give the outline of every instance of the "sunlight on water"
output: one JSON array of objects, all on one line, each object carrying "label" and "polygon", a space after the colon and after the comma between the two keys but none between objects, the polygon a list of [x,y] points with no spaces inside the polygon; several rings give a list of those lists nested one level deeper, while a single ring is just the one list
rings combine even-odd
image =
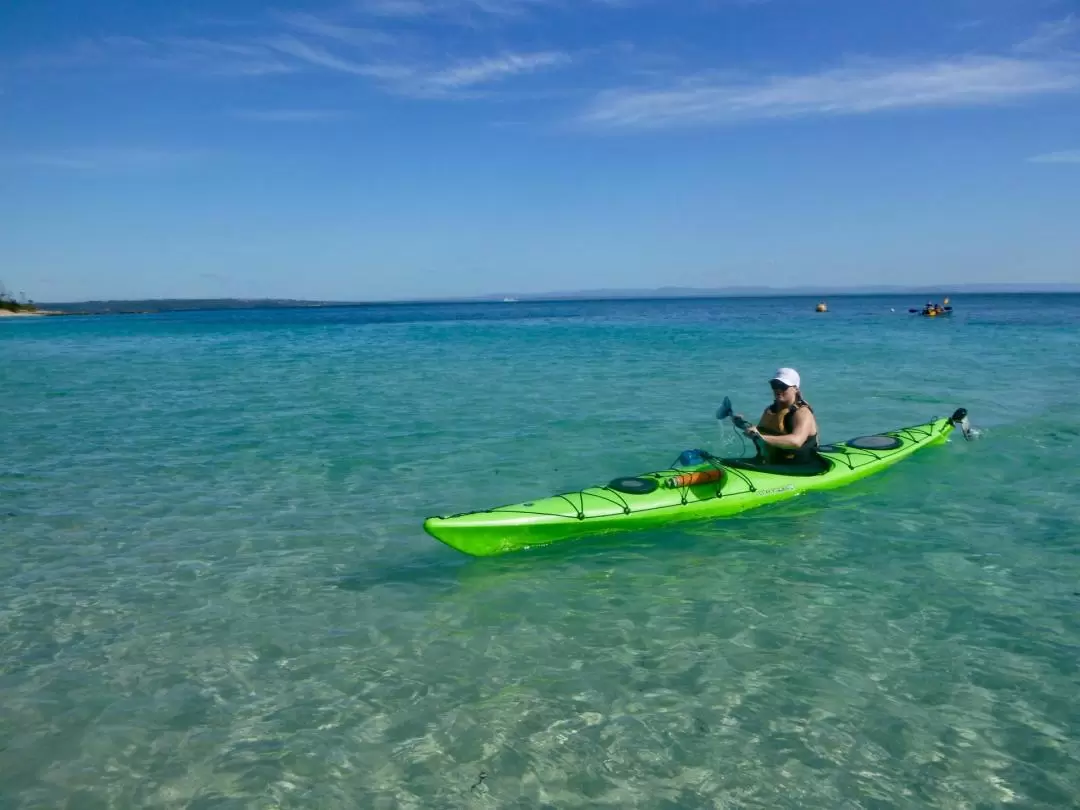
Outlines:
[{"label": "sunlight on water", "polygon": [[[184,314],[0,324],[7,440],[0,475],[0,806],[15,808],[428,808],[432,807],[1067,808],[1080,794],[1076,653],[1080,646],[1080,420],[1064,381],[1080,374],[1074,346],[1080,299],[975,300],[942,323],[906,317],[906,300],[831,301],[829,318],[815,318],[804,300],[592,303],[494,306]],[[714,419],[724,395],[749,414],[767,403],[766,377],[779,364],[799,367],[827,441],[913,423],[967,406],[978,441],[954,440],[861,483],[721,521],[611,536],[492,559],[464,558],[421,532],[424,516],[524,500],[670,464],[683,449],[737,447],[739,439]]]}]

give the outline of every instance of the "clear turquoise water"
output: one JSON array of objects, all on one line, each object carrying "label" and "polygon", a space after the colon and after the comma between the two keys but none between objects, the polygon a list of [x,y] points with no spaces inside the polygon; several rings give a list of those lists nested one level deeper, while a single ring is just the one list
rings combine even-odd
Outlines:
[{"label": "clear turquoise water", "polygon": [[[1080,794],[1080,414],[1080,296],[958,298],[953,319],[934,321],[907,315],[910,299],[836,298],[824,316],[807,299],[405,306],[0,321],[0,695],[0,806],[7,808],[576,808],[1075,808]],[[528,499],[666,465],[688,447],[738,453],[739,440],[712,417],[724,394],[750,414],[769,401],[766,378],[778,364],[798,367],[827,441],[923,421],[965,405],[982,437],[931,449],[864,483],[722,521],[585,541],[484,561],[462,556],[421,532],[424,516]]]}]

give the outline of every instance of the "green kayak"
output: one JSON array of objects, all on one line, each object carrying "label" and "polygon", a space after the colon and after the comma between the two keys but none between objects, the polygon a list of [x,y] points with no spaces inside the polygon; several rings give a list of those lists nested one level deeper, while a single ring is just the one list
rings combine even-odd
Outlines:
[{"label": "green kayak", "polygon": [[950,418],[937,418],[927,423],[821,446],[813,466],[765,465],[753,459],[721,459],[701,450],[686,451],[671,468],[614,480],[606,485],[482,511],[427,518],[424,529],[435,538],[460,551],[475,556],[491,556],[598,533],[654,527],[678,521],[724,517],[797,496],[802,492],[838,488],[883,470],[924,447],[944,442],[958,424],[967,431],[966,411],[960,408]]}]

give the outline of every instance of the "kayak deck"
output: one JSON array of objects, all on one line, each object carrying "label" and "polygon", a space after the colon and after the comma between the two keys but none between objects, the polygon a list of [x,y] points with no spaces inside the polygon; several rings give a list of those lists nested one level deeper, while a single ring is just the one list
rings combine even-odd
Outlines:
[{"label": "kayak deck", "polygon": [[699,450],[700,462],[613,480],[610,484],[480,511],[426,518],[424,528],[431,536],[464,553],[476,556],[490,556],[578,537],[611,531],[643,529],[679,521],[724,517],[791,498],[803,492],[840,487],[889,467],[924,447],[944,442],[954,428],[956,414],[951,418],[939,418],[926,423],[819,447],[817,463],[811,466],[763,465],[751,459],[721,459]]}]

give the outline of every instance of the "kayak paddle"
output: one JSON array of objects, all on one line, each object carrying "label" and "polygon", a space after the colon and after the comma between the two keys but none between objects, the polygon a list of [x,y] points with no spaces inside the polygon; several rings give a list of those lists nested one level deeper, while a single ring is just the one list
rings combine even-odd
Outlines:
[{"label": "kayak paddle", "polygon": [[733,424],[739,429],[744,430],[751,425],[749,422],[739,415],[733,413],[733,407],[729,398],[725,397],[720,407],[717,412],[716,417],[719,421],[723,421],[724,419],[731,418]]},{"label": "kayak paddle", "polygon": [[964,408],[958,408],[952,415],[949,420],[955,426],[959,427],[965,439],[969,441],[979,433],[971,428],[968,416],[968,411]]},{"label": "kayak paddle", "polygon": [[[716,414],[717,419],[721,421],[730,418],[734,426],[740,430],[745,430],[753,425],[750,422],[741,416],[733,413],[733,407],[729,398],[725,396],[723,401]],[[752,441],[760,453],[764,452],[764,442],[755,437]]]}]

